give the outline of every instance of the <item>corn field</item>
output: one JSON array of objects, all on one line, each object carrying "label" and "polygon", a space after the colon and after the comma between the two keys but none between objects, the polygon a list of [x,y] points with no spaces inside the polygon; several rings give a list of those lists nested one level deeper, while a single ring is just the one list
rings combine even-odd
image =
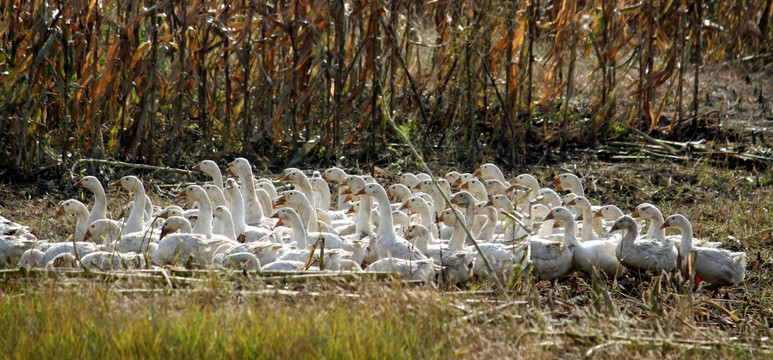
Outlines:
[{"label": "corn field", "polygon": [[[27,176],[67,166],[79,158],[117,158],[135,162],[174,165],[193,152],[217,157],[236,152],[286,160],[309,149],[305,143],[318,142],[308,157],[325,161],[358,151],[372,161],[373,151],[399,139],[383,114],[386,110],[422,149],[460,148],[471,161],[493,156],[514,163],[521,161],[528,144],[596,143],[632,126],[647,133],[656,127],[701,117],[700,98],[701,66],[712,61],[725,61],[773,51],[770,0],[651,0],[588,1],[570,0],[466,1],[360,0],[346,1],[166,0],[2,0],[0,12],[0,166],[13,168]],[[673,115],[663,115],[669,100]]]}]

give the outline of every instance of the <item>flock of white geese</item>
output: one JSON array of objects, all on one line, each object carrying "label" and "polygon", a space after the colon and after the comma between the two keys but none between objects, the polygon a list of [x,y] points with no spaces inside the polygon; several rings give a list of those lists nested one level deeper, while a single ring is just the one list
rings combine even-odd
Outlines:
[{"label": "flock of white geese", "polygon": [[[107,218],[107,194],[97,177],[85,176],[74,185],[93,192],[95,200],[90,210],[76,198],[60,202],[56,216],[66,215],[75,220],[73,237],[61,242],[39,240],[22,226],[0,217],[0,267],[83,267],[102,270],[174,266],[272,271],[320,270],[342,272],[380,271],[397,273],[408,279],[460,283],[475,277],[506,279],[528,268],[537,280],[553,280],[574,271],[619,276],[629,271],[653,274],[691,269],[696,278],[716,286],[731,286],[744,280],[746,253],[720,249],[717,244],[693,238],[692,226],[685,216],[674,214],[665,219],[656,206],[643,203],[627,216],[615,205],[592,206],[578,177],[567,172],[558,176],[550,188],[541,186],[535,177],[523,173],[509,183],[495,164],[482,164],[473,174],[453,171],[438,180],[427,174],[402,173],[397,183],[386,186],[367,175],[348,174],[335,166],[310,177],[296,168],[287,168],[276,179],[254,178],[249,160],[237,157],[226,169],[237,178],[224,179],[217,163],[206,159],[193,167],[212,178],[208,184],[188,186],[175,196],[187,199],[190,209],[173,205],[162,208],[153,206],[139,177],[126,175],[109,186],[128,190],[132,200],[119,220]],[[678,228],[682,235],[666,235],[665,228]],[[646,234],[638,231],[649,222]],[[569,191],[562,198],[557,191]]]}]

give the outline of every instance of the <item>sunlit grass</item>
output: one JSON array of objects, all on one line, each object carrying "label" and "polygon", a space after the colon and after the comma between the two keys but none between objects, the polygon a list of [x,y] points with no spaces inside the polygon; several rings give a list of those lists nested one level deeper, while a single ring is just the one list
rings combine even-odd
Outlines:
[{"label": "sunlit grass", "polygon": [[107,284],[80,283],[78,287],[54,285],[30,285],[18,293],[3,295],[0,304],[1,331],[0,347],[13,350],[3,355],[18,358],[123,358],[127,357],[248,358],[371,358],[375,356],[387,358],[449,358],[460,341],[447,332],[450,313],[427,303],[437,296],[414,291],[403,293],[399,290],[368,290],[347,298],[330,289],[319,295],[246,295],[209,289],[192,292],[118,294]]}]

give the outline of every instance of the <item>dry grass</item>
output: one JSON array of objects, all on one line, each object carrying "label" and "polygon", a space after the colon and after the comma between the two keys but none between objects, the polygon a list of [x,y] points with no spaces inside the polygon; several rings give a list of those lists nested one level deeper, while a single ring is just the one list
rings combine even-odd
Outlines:
[{"label": "dry grass", "polygon": [[[773,187],[770,175],[738,170],[724,170],[696,164],[605,164],[593,162],[568,168],[581,176],[594,203],[616,203],[626,212],[645,200],[659,205],[665,214],[680,212],[693,221],[696,235],[722,241],[726,248],[748,251],[749,259],[745,284],[715,293],[702,289],[694,290],[666,278],[644,279],[628,278],[612,282],[570,276],[553,285],[545,282],[504,296],[493,295],[491,283],[472,283],[460,289],[437,289],[432,286],[408,286],[393,282],[370,281],[348,284],[323,284],[267,285],[259,281],[229,280],[212,274],[199,282],[177,284],[174,289],[136,279],[80,280],[61,277],[5,279],[0,284],[1,347],[14,350],[3,355],[16,358],[62,356],[72,358],[103,357],[255,357],[397,358],[502,357],[554,358],[559,357],[641,358],[726,357],[759,358],[773,355],[769,340],[773,305],[771,256]],[[54,192],[42,197],[34,188],[20,188],[5,194],[0,210],[3,215],[30,225],[42,237],[63,238],[69,227],[65,219],[50,219],[55,202],[74,193]],[[563,169],[528,169],[544,183]],[[169,198],[153,194],[154,200],[169,202]]]}]

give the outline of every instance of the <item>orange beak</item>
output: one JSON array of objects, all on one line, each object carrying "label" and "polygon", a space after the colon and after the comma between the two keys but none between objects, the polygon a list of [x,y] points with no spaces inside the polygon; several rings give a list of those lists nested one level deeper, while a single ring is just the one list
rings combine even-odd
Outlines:
[{"label": "orange beak", "polygon": [[82,185],[82,180],[80,180],[74,184],[73,183],[73,187],[81,187]]},{"label": "orange beak", "polygon": [[438,217],[437,221],[440,222],[444,222],[444,213],[441,213]]},{"label": "orange beak", "polygon": [[119,180],[117,181],[116,181],[110,184],[110,186],[120,188],[122,188],[121,181]]},{"label": "orange beak", "polygon": [[550,212],[544,219],[544,220],[548,220],[555,219],[553,213],[554,212]]},{"label": "orange beak", "polygon": [[178,194],[174,196],[176,197],[186,197],[187,195],[187,188],[185,189],[181,192]]},{"label": "orange beak", "polygon": [[612,232],[616,231],[620,229],[617,224],[616,222],[612,227],[609,232],[611,233]]},{"label": "orange beak", "polygon": [[562,189],[560,178],[556,178],[553,182],[553,184],[556,190],[563,190],[563,187]]},{"label": "orange beak", "polygon": [[640,217],[639,211],[638,208],[634,210],[631,215],[633,217]]},{"label": "orange beak", "polygon": [[275,181],[283,181],[289,176],[286,174],[282,174],[276,178]]},{"label": "orange beak", "polygon": [[601,212],[601,210],[600,210],[596,212],[595,212],[593,216],[593,218],[599,218],[603,216]]},{"label": "orange beak", "polygon": [[568,206],[574,206],[576,205],[576,201],[575,200],[577,199],[573,199],[565,204]]},{"label": "orange beak", "polygon": [[196,166],[195,164],[192,168],[192,170],[201,170],[200,166],[199,165],[198,163]]},{"label": "orange beak", "polygon": [[277,212],[273,213],[270,217],[271,218],[277,218],[277,219],[279,218],[278,213],[279,212]]},{"label": "orange beak", "polygon": [[468,190],[469,188],[469,182],[470,181],[466,182],[459,187],[460,190]]},{"label": "orange beak", "polygon": [[451,185],[456,186],[460,186],[461,184],[461,177],[454,181],[455,182]]},{"label": "orange beak", "polygon": [[162,230],[159,237],[159,241],[165,237],[169,232],[164,229],[162,229]]},{"label": "orange beak", "polygon": [[362,189],[355,194],[355,196],[366,195],[365,190],[364,188]]},{"label": "orange beak", "polygon": [[660,227],[660,229],[664,229],[670,227],[670,224],[668,220],[666,220]]},{"label": "orange beak", "polygon": [[54,216],[54,218],[57,218],[65,214],[64,206],[62,205],[60,205],[57,210],[57,211]]},{"label": "orange beak", "polygon": [[409,203],[407,200],[406,202],[402,204],[398,210],[403,210],[409,208]]},{"label": "orange beak", "polygon": [[473,176],[477,178],[481,178],[482,176],[481,170],[479,169],[477,169],[473,174]]},{"label": "orange beak", "polygon": [[272,203],[274,207],[280,206],[285,204],[286,200],[286,196],[284,194],[274,199]]},{"label": "orange beak", "polygon": [[84,241],[88,240],[89,239],[94,236],[89,232],[91,231],[87,229],[86,233],[84,235]]},{"label": "orange beak", "polygon": [[349,192],[344,199],[344,202],[348,202],[353,200],[351,193],[352,192]]},{"label": "orange beak", "polygon": [[583,215],[581,212],[576,218],[577,221],[580,221],[584,219]]}]

